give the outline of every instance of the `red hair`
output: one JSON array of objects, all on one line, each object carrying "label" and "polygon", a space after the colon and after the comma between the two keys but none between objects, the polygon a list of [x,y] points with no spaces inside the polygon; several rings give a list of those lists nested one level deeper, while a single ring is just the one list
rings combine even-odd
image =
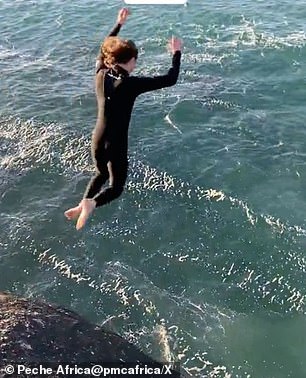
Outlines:
[{"label": "red hair", "polygon": [[105,66],[109,68],[114,65],[122,63],[123,64],[129,62],[133,58],[137,59],[138,55],[138,50],[134,42],[130,40],[124,40],[117,37],[107,37],[103,43],[100,48],[100,54],[98,58]]}]

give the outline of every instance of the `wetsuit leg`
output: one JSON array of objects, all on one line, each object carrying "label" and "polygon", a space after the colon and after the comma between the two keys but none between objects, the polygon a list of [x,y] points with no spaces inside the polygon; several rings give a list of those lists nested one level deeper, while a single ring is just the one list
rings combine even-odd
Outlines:
[{"label": "wetsuit leg", "polygon": [[97,207],[101,206],[108,203],[117,198],[122,194],[127,177],[128,169],[128,161],[127,156],[118,155],[111,158],[107,165],[109,173],[109,186],[103,189],[99,194],[95,196],[96,206]]},{"label": "wetsuit leg", "polygon": [[108,163],[108,159],[104,155],[103,158],[95,159],[96,174],[92,179],[88,185],[83,197],[84,198],[93,198],[100,192],[102,187],[106,182],[109,178],[109,172],[107,164]]}]

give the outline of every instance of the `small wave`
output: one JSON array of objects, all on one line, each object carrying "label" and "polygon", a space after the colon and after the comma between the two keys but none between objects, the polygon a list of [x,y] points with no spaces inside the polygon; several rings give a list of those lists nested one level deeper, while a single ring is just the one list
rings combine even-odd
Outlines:
[{"label": "small wave", "polygon": [[[306,35],[304,30],[297,30],[286,35],[276,35],[270,32],[259,30],[261,25],[258,25],[254,20],[250,20],[243,16],[241,16],[237,23],[218,25],[210,25],[206,30],[200,25],[194,25],[191,27],[195,30],[192,39],[197,47],[205,46],[207,52],[194,55],[195,62],[213,62],[218,64],[227,58],[235,58],[237,53],[230,50],[239,48],[258,47],[264,49],[279,49],[288,47],[303,48],[306,43]],[[189,58],[192,62],[193,55],[189,53]]]}]

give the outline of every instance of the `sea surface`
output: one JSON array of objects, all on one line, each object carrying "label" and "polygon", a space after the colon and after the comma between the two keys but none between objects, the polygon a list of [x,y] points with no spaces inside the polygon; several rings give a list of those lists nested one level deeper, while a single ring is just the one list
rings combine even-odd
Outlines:
[{"label": "sea surface", "polygon": [[165,46],[173,34],[184,40],[181,71],[177,86],[142,95],[136,102],[130,127],[129,152],[129,175],[126,190],[119,199],[96,211],[84,229],[78,232],[74,224],[65,220],[64,211],[78,203],[93,172],[90,150],[90,140],[96,117],[96,102],[94,92],[95,59],[101,42],[113,26],[124,1],[88,0],[1,0],[0,8],[0,288],[27,297],[41,299],[72,309],[96,324],[105,325],[132,342],[154,358],[179,360],[185,369],[202,377],[302,378],[306,377],[306,117],[306,8],[304,0],[258,0],[208,1],[190,0],[188,6],[135,5],[130,7],[131,15],[119,34],[136,42],[140,52],[135,75],[156,75],[166,73],[172,60]]}]

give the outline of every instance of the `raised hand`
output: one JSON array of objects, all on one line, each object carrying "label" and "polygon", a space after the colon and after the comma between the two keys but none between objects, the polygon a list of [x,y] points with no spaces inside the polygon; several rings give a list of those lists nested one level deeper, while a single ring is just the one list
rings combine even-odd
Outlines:
[{"label": "raised hand", "polygon": [[122,25],[124,24],[127,18],[130,13],[128,9],[127,8],[123,8],[118,12],[117,23],[118,23]]},{"label": "raised hand", "polygon": [[169,40],[168,45],[168,47],[169,51],[173,54],[177,51],[181,51],[182,47],[182,40],[179,39],[175,37],[173,37]]}]

